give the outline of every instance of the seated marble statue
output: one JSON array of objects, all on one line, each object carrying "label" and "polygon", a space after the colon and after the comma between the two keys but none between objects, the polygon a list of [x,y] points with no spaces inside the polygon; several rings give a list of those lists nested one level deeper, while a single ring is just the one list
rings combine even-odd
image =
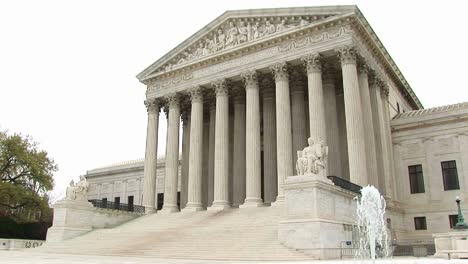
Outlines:
[{"label": "seated marble statue", "polygon": [[80,176],[80,181],[75,184],[73,180],[70,182],[70,186],[66,188],[66,195],[65,200],[79,200],[86,201],[87,199],[87,195],[89,184],[84,176]]},{"label": "seated marble statue", "polygon": [[323,140],[319,139],[314,140],[313,138],[308,138],[308,145],[310,145],[306,147],[301,151],[297,151],[298,157],[296,165],[297,175],[313,174],[317,174],[326,167],[326,160],[328,153],[328,147],[324,145]]}]

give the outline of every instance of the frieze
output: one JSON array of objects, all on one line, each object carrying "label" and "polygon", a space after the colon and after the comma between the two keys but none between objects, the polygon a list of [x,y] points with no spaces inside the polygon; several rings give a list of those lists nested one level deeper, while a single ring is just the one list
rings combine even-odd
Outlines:
[{"label": "frieze", "polygon": [[[172,87],[183,87],[185,82],[190,80],[202,78],[222,72],[226,72],[240,67],[264,60],[268,60],[273,57],[300,47],[309,47],[318,42],[317,40],[323,41],[335,39],[349,34],[353,31],[346,25],[341,25],[340,27],[330,28],[305,35],[300,39],[288,39],[285,43],[281,43],[271,46],[264,46],[254,52],[250,52],[246,54],[238,54],[235,59],[223,60],[217,63],[216,62],[216,67],[203,67],[193,70],[189,73],[185,73],[183,78],[179,76],[166,79],[154,79],[148,83],[147,96],[153,96],[156,91],[164,93]],[[303,45],[299,46],[293,43],[306,41],[308,45]],[[314,41],[304,40],[308,38],[314,39]]]},{"label": "frieze", "polygon": [[281,52],[286,52],[294,49],[298,49],[306,47],[314,44],[320,42],[330,40],[341,37],[345,35],[348,35],[353,31],[349,28],[341,27],[332,31],[324,31],[320,33],[289,41],[285,43],[278,46],[278,50]]},{"label": "frieze", "polygon": [[172,85],[174,85],[182,82],[187,81],[193,78],[193,72],[188,72],[183,74],[174,76],[175,77],[159,80],[153,80],[148,83],[148,87],[146,93],[152,92],[161,89],[163,89]]}]

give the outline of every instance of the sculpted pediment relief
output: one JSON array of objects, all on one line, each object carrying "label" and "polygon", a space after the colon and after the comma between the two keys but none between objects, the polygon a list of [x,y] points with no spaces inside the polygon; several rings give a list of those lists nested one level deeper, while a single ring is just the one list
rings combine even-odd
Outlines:
[{"label": "sculpted pediment relief", "polygon": [[269,15],[268,12],[254,16],[247,14],[245,16],[239,15],[244,11],[229,11],[219,18],[219,22],[213,25],[213,22],[204,28],[211,28],[208,30],[201,30],[182,44],[149,67],[137,76],[140,80],[144,79],[148,76],[159,73],[171,71],[174,68],[185,65],[198,60],[241,46],[247,46],[251,43],[260,41],[271,36],[279,35],[286,32],[305,27],[311,24],[345,12],[351,11],[350,9],[325,12],[308,12],[304,9],[302,14],[297,12],[290,12],[292,15],[275,15],[276,11]]}]

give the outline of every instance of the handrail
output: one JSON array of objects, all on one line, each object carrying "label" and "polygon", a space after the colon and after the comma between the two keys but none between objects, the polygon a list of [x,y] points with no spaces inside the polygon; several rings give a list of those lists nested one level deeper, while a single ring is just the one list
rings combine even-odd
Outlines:
[{"label": "handrail", "polygon": [[124,211],[132,212],[143,213],[145,212],[145,208],[144,206],[129,204],[121,203],[117,203],[109,201],[102,200],[96,199],[90,199],[92,200],[87,200],[92,203],[94,207],[101,208],[117,210]]}]

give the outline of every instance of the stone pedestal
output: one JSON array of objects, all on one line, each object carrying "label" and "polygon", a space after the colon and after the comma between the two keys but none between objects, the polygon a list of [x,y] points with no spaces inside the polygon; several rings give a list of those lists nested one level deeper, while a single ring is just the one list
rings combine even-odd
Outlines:
[{"label": "stone pedestal", "polygon": [[53,205],[54,212],[53,219],[53,226],[47,230],[47,242],[57,242],[75,237],[90,231],[92,230],[92,221],[94,208],[92,204],[84,200],[61,200]]},{"label": "stone pedestal", "polygon": [[286,246],[303,252],[318,259],[331,259],[340,257],[340,250],[341,242],[346,240],[350,235],[352,229],[348,228],[356,222],[356,201],[353,200],[355,194],[334,186],[332,182],[326,178],[315,174],[295,176],[288,177],[283,186],[285,197],[285,219],[280,222],[278,234],[279,241]]},{"label": "stone pedestal", "polygon": [[468,258],[468,230],[455,230],[450,232],[444,233],[439,233],[433,234],[435,245],[436,252],[433,257],[442,258],[448,258],[452,259],[464,258]]}]

